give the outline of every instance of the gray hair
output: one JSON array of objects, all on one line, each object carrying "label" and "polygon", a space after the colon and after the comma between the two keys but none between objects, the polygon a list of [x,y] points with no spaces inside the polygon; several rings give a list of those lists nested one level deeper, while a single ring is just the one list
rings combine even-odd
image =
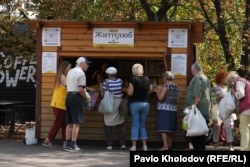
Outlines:
[{"label": "gray hair", "polygon": [[233,78],[238,78],[239,76],[239,74],[235,71],[230,71],[227,76],[227,80],[229,80]]},{"label": "gray hair", "polygon": [[194,64],[190,67],[196,71],[201,72],[199,71],[203,71],[202,67],[201,66],[198,62],[194,62],[196,63],[192,63]]},{"label": "gray hair", "polygon": [[166,78],[166,79],[171,81],[174,80],[174,74],[170,71],[166,71],[165,74],[164,72],[162,76]]}]

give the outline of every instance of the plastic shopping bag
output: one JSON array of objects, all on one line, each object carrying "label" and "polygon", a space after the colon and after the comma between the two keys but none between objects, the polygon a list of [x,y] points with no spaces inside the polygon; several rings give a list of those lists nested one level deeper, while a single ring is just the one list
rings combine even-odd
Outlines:
[{"label": "plastic shopping bag", "polygon": [[234,96],[232,95],[230,91],[229,91],[226,96],[223,97],[219,103],[219,111],[221,116],[223,120],[227,119],[235,110],[236,109],[236,105]]},{"label": "plastic shopping bag", "polygon": [[99,113],[104,114],[109,114],[113,112],[113,107],[114,95],[109,91],[105,91],[104,97],[103,98],[100,103],[98,110]]},{"label": "plastic shopping bag", "polygon": [[188,114],[188,127],[187,131],[186,136],[199,136],[207,134],[209,131],[205,118],[204,118],[198,108],[194,105],[193,104],[192,109]]},{"label": "plastic shopping bag", "polygon": [[35,137],[35,123],[33,122],[26,122],[25,138],[25,143],[26,145],[30,145],[37,144],[37,139]]}]

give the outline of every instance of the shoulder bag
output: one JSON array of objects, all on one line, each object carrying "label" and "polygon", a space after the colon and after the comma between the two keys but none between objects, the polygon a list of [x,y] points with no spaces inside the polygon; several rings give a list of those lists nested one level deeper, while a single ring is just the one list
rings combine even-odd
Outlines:
[{"label": "shoulder bag", "polygon": [[107,90],[105,91],[103,99],[102,99],[98,108],[98,112],[102,114],[108,114],[113,113],[114,110],[113,109],[114,97],[113,92],[112,94],[109,90],[109,83],[107,83]]}]

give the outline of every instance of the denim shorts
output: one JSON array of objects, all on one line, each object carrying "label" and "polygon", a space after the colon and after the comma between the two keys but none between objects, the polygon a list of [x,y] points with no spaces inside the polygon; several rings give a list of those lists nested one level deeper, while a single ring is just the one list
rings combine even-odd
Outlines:
[{"label": "denim shorts", "polygon": [[79,94],[81,93],[75,92],[68,92],[66,98],[66,111],[65,122],[66,124],[70,124],[83,123],[83,97]]}]

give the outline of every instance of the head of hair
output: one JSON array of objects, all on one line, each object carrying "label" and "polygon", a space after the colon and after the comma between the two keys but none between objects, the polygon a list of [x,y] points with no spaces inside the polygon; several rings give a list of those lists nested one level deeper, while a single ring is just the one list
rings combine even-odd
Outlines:
[{"label": "head of hair", "polygon": [[55,83],[57,86],[60,82],[60,79],[62,74],[66,76],[67,75],[65,70],[71,63],[69,61],[63,60],[60,65],[58,69],[58,71],[55,78]]},{"label": "head of hair", "polygon": [[216,73],[215,78],[215,83],[217,84],[221,84],[223,80],[227,78],[228,72],[224,70],[220,70],[220,71]]},{"label": "head of hair", "polygon": [[132,74],[136,76],[141,75],[143,75],[144,72],[143,67],[141,64],[137,63],[133,65],[132,68]]},{"label": "head of hair", "polygon": [[239,76],[239,74],[235,71],[230,71],[227,76],[227,80],[229,80],[233,78],[238,78]]},{"label": "head of hair", "polygon": [[164,72],[162,76],[166,78],[166,79],[170,81],[174,80],[174,74],[170,71],[166,71],[165,74]]},{"label": "head of hair", "polygon": [[191,68],[196,71],[199,72],[203,71],[202,67],[201,66],[198,62],[197,62],[193,63],[193,64]]}]

